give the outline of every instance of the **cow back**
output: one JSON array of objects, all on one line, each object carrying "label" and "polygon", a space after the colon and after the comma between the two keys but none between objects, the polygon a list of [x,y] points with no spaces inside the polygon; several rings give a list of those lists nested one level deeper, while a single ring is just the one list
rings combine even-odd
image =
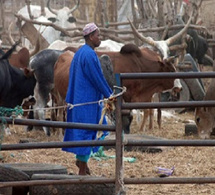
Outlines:
[{"label": "cow back", "polygon": [[[136,46],[132,44],[129,44],[122,47],[118,58],[115,58],[114,65],[114,73],[143,73],[152,72],[150,73],[157,72],[175,72],[176,70],[173,64],[169,62],[161,60],[157,53],[153,51],[146,48],[140,49]],[[168,89],[172,88],[174,84],[174,79],[158,79],[145,79],[123,80],[122,85],[126,86],[127,91],[124,95],[125,101],[140,102],[144,102],[151,101],[152,95],[155,93],[161,92]]]},{"label": "cow back", "polygon": [[59,93],[60,97],[63,99],[65,99],[67,91],[69,78],[69,71],[70,67],[74,54],[74,53],[70,51],[67,51],[60,55],[56,63],[55,62],[54,71],[54,85],[55,93]]},{"label": "cow back", "polygon": [[38,53],[34,56],[33,57],[30,62],[30,66],[34,71],[35,76],[37,80],[38,85],[37,92],[41,98],[42,102],[43,100],[45,104],[47,103],[49,98],[49,94],[54,85],[54,66],[58,58],[63,52],[64,51],[49,49],[45,49]]}]

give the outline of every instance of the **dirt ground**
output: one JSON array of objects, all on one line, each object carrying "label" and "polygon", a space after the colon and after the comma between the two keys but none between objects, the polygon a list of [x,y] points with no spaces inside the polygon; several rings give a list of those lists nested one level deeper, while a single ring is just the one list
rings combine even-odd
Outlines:
[{"label": "dirt ground", "polygon": [[[124,157],[136,158],[134,162],[124,161],[124,174],[125,178],[159,177],[156,171],[156,167],[170,168],[175,167],[174,173],[171,177],[214,177],[215,167],[215,159],[212,154],[215,152],[215,147],[165,147],[161,153],[150,153],[138,151],[125,152]],[[0,153],[2,163],[25,163],[29,162],[34,163],[46,163],[63,165],[67,167],[69,173],[77,174],[78,169],[75,165],[75,156],[72,154],[64,152],[60,149],[35,149],[35,150],[1,151]],[[131,128],[131,133],[134,134],[154,136],[172,140],[177,139],[198,139],[198,137],[193,135],[189,136],[185,136],[185,125],[186,123],[194,120],[194,112],[191,110],[182,114],[175,113],[173,109],[169,110],[165,110],[165,114],[162,119],[162,128],[159,130],[156,122],[154,129],[150,131],[140,132],[138,130],[140,124],[137,121],[135,115]],[[169,195],[194,195],[192,194],[205,195],[214,194],[215,190],[215,184],[185,184],[181,185],[177,184],[164,184],[146,185],[125,185],[125,188],[128,195],[141,195],[139,194],[156,195],[162,194]],[[3,144],[19,143],[20,140],[30,138],[40,142],[60,141],[58,136],[46,137],[43,131],[38,131],[26,132],[23,126],[13,126],[12,134],[8,136],[4,135],[3,140]],[[115,162],[114,158],[105,160],[90,158],[89,165],[93,176],[97,176],[114,177],[115,173],[113,166]],[[114,149],[110,149],[103,152],[108,156],[112,156],[116,154]],[[204,82],[207,87],[209,80]],[[207,72],[211,68],[205,69]]]}]

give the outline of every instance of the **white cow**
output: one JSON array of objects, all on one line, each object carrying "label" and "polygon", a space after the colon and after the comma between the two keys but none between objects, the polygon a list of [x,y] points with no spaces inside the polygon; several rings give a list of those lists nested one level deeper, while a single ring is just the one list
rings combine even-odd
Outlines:
[{"label": "white cow", "polygon": [[[41,16],[41,6],[35,5],[30,5],[31,13],[34,19],[35,20],[41,22],[49,22],[61,27],[62,28],[72,28],[76,27],[75,21],[76,21],[72,14],[78,7],[80,2],[80,0],[78,0],[75,6],[71,9],[67,7],[63,7],[62,9],[56,10],[52,9],[50,6],[50,0],[48,0],[47,5],[47,7],[45,7],[45,16]],[[38,25],[34,25],[36,28],[42,35],[47,41],[49,44],[56,40],[60,39],[63,35],[60,31],[56,31],[54,28],[50,27],[42,26]],[[22,16],[28,19],[30,18],[29,16],[28,9],[27,5],[25,6],[19,10],[17,14]]]},{"label": "white cow", "polygon": [[[48,49],[54,49],[63,50],[68,47],[71,46],[77,48],[78,48],[83,45],[85,44],[84,39],[81,39],[79,42],[73,43],[63,41],[59,40],[54,41],[54,42],[49,45]],[[104,51],[120,51],[121,47],[125,44],[121,43],[119,43],[109,39],[105,40],[102,40],[100,46],[95,50]]]}]

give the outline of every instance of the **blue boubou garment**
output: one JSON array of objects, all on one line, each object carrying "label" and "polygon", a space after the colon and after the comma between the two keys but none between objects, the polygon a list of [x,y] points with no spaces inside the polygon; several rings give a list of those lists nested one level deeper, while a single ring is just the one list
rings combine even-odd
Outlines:
[{"label": "blue boubou garment", "polygon": [[[75,54],[71,64],[68,89],[66,98],[66,102],[74,105],[77,104],[98,101],[104,98],[108,98],[112,93],[111,89],[107,83],[103,75],[100,62],[98,57],[96,53],[89,45],[85,44]],[[76,106],[72,109],[67,109],[67,121],[70,122],[85,123],[98,124],[101,117],[102,106],[97,103],[81,106]],[[86,130],[74,129],[65,129],[64,141],[94,140],[96,139],[97,131]],[[63,148],[62,151],[72,152],[78,155],[90,155],[91,151],[97,152],[91,147],[73,147],[71,148]]]}]

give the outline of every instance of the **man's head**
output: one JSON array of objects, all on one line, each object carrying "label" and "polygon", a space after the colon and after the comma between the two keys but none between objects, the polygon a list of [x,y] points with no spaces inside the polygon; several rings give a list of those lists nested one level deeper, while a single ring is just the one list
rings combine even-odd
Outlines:
[{"label": "man's head", "polygon": [[99,30],[97,26],[93,23],[90,23],[86,25],[83,29],[83,35],[87,44],[89,44],[94,50],[94,48],[99,46],[101,42],[100,39],[99,34]]}]

